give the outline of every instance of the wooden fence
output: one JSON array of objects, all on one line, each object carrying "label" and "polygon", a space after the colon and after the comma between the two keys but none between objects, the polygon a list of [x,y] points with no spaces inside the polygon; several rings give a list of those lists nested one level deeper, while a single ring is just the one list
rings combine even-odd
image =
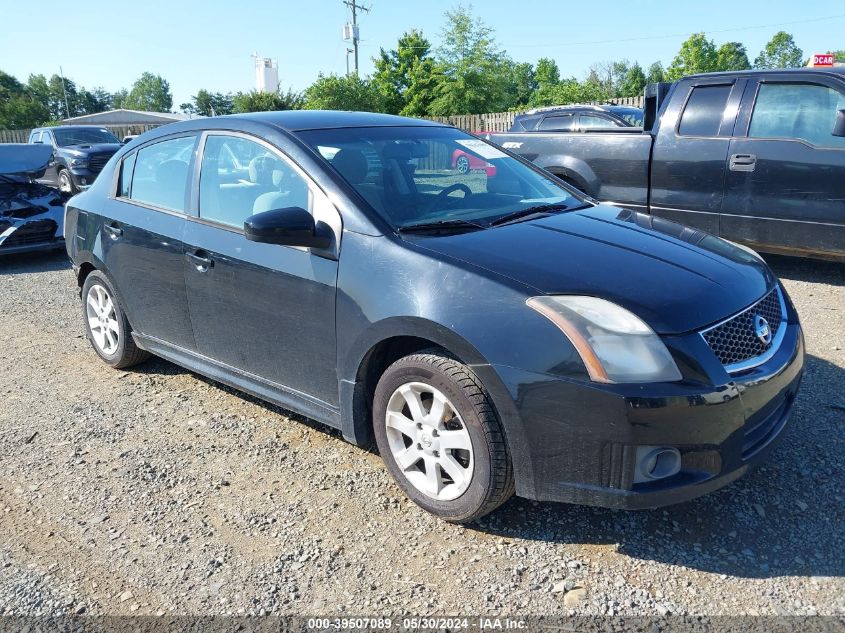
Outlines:
[{"label": "wooden fence", "polygon": [[[468,115],[456,115],[444,117],[425,117],[431,120],[451,125],[470,132],[505,132],[509,130],[513,123],[515,116],[526,111],[507,112]],[[589,102],[590,105],[601,105],[605,104],[624,105],[643,108],[644,97],[638,96],[636,97],[626,97],[610,99],[605,102]]]},{"label": "wooden fence", "polygon": [[[108,125],[98,125],[90,127],[100,127],[109,129],[120,141],[127,135],[137,135],[159,126],[155,124],[144,124],[142,125],[122,125],[118,126]],[[17,130],[0,130],[0,143],[27,143],[31,130],[29,129],[21,129]]]},{"label": "wooden fence", "polygon": [[[465,115],[456,115],[445,117],[425,117],[431,120],[449,124],[464,130],[472,132],[505,132],[509,130],[516,116],[524,111],[505,112]],[[106,127],[120,139],[127,135],[136,135],[158,126],[147,124],[145,125],[115,126],[105,125],[96,127]],[[0,130],[0,143],[26,143],[29,137],[30,129],[20,130]],[[600,105],[608,103],[618,105],[627,105],[642,108],[644,99],[642,96],[610,99],[606,102],[589,102],[593,105]]]}]

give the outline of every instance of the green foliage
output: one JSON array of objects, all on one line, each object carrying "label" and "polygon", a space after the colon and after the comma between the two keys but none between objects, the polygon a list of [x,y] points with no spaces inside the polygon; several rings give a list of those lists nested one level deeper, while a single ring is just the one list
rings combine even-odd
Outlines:
[{"label": "green foliage", "polygon": [[530,100],[531,96],[536,89],[538,85],[535,72],[531,63],[510,63],[509,84],[508,88],[509,96],[510,108],[522,108],[526,107]]},{"label": "green foliage", "polygon": [[549,58],[540,58],[537,63],[535,73],[535,78],[538,89],[543,87],[557,85],[560,81],[560,72],[557,63],[553,60]]},{"label": "green foliage", "polygon": [[835,61],[838,62],[845,62],[845,50],[839,50],[837,51],[829,51],[829,54],[833,54],[835,57]]},{"label": "green foliage", "polygon": [[717,70],[718,55],[714,43],[706,38],[704,33],[696,33],[689,37],[682,45],[678,54],[673,60],[666,73],[669,80],[673,81],[692,74],[711,72]]},{"label": "green foliage", "polygon": [[797,47],[791,34],[781,31],[773,36],[755,60],[754,64],[755,68],[762,69],[795,68],[803,66],[803,51]]},{"label": "green foliage", "polygon": [[370,81],[354,75],[350,75],[343,77],[332,75],[327,76],[320,74],[317,80],[305,91],[303,108],[308,109],[368,111],[373,112],[380,112],[384,110],[384,98],[375,85]]},{"label": "green foliage", "polygon": [[738,42],[726,42],[720,46],[717,52],[717,70],[722,71],[728,71],[747,70],[751,68],[747,53],[746,47],[742,44]]},{"label": "green foliage", "polygon": [[634,97],[642,95],[647,81],[646,76],[641,67],[638,63],[634,63],[628,70],[624,78],[620,91],[620,96],[627,97]]},{"label": "green foliage", "polygon": [[436,86],[442,77],[431,54],[431,44],[417,29],[403,34],[399,39],[396,48],[389,51],[381,49],[378,57],[374,59],[376,71],[372,78],[372,85],[380,94],[385,112],[395,114],[425,114],[434,96]]},{"label": "green foliage", "polygon": [[134,84],[123,104],[123,108],[142,111],[161,112],[169,112],[172,106],[172,96],[168,82],[160,76],[145,71]]},{"label": "green foliage", "polygon": [[479,19],[471,17],[471,8],[460,7],[446,12],[447,24],[441,35],[443,44],[437,49],[437,59],[445,79],[437,85],[435,97],[430,106],[430,114],[444,116],[456,114],[470,114],[506,110],[511,106],[512,94],[509,90],[509,79],[512,62],[505,52],[497,47],[492,30]]},{"label": "green foliage", "polygon": [[254,90],[247,93],[237,92],[230,100],[230,110],[226,112],[219,111],[215,108],[216,115],[235,113],[241,113],[267,111],[276,111],[300,109],[304,106],[302,94],[289,89],[288,91],[268,92],[259,92]]},{"label": "green foliage", "polygon": [[210,116],[231,114],[233,111],[233,95],[230,93],[212,93],[204,89],[200,89],[192,98],[192,102],[180,104],[180,109],[187,114],[198,114],[204,116]]},{"label": "green foliage", "polygon": [[46,107],[33,95],[28,92],[25,86],[18,81],[15,77],[0,70],[0,129],[15,129],[35,127],[50,116]]},{"label": "green foliage", "polygon": [[657,83],[666,81],[666,73],[662,64],[658,61],[653,63],[649,68],[646,77],[646,83]]}]

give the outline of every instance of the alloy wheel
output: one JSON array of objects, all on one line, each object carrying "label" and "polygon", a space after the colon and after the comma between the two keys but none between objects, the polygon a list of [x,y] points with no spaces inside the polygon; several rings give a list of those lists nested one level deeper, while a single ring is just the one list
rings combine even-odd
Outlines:
[{"label": "alloy wheel", "polygon": [[392,395],[388,403],[385,422],[388,442],[393,459],[408,481],[418,490],[429,497],[442,501],[454,500],[466,491],[471,481],[474,467],[473,450],[470,436],[466,426],[455,408],[445,395],[430,385],[418,382],[410,382],[399,387]]},{"label": "alloy wheel", "polygon": [[120,332],[114,303],[108,291],[103,285],[94,284],[89,287],[86,299],[86,313],[91,334],[95,344],[101,352],[107,355],[112,355],[117,351],[120,339]]},{"label": "alloy wheel", "polygon": [[68,193],[72,193],[73,191],[72,183],[69,176],[66,171],[62,170],[59,175],[59,188],[61,192]]}]

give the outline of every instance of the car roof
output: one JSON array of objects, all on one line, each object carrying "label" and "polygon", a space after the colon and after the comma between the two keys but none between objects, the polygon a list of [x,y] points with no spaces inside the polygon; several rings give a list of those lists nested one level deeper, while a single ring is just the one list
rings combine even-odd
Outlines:
[{"label": "car roof", "polygon": [[560,111],[575,110],[581,110],[605,112],[612,112],[614,108],[636,108],[636,106],[627,106],[619,104],[603,104],[599,105],[593,104],[567,104],[535,108],[520,114],[517,117],[531,116],[544,113],[548,113]]},{"label": "car roof", "polygon": [[385,114],[365,112],[321,110],[297,110],[289,111],[258,112],[254,113],[230,115],[197,120],[199,129],[213,124],[215,119],[237,119],[248,120],[272,125],[290,132],[319,129],[362,127],[405,126],[437,126],[444,127],[441,123],[420,119]]}]

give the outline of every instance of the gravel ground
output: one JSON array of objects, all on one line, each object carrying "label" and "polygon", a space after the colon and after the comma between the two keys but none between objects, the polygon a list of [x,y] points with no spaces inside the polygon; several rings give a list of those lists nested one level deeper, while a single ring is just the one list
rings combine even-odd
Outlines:
[{"label": "gravel ground", "polygon": [[5,342],[0,369],[0,614],[404,614],[845,614],[845,480],[841,455],[845,452],[845,265],[770,258],[802,315],[807,340],[808,369],[793,419],[781,445],[762,468],[716,494],[664,510],[624,512],[513,500],[475,526],[459,527],[438,521],[404,499],[388,477],[378,456],[344,443],[338,433],[230,390],[164,361],[153,360],[130,372],[114,371],[100,362],[83,337],[75,285],[65,257],[59,254],[0,259],[0,334]]}]

